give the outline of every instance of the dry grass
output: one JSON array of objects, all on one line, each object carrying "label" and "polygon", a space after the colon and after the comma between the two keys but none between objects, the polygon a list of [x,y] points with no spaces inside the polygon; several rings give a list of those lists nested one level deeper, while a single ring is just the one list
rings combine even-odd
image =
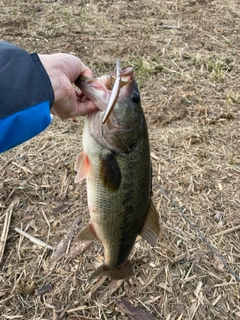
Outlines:
[{"label": "dry grass", "polygon": [[16,227],[55,247],[68,231],[74,221],[80,217],[82,224],[87,224],[88,218],[85,183],[74,185],[74,159],[81,149],[81,134],[83,118],[76,123],[70,120],[62,122],[55,118],[52,125],[42,134],[21,146],[0,155],[0,223],[2,231],[6,217],[12,209],[11,220],[0,270],[0,319],[131,319],[116,306],[117,299],[123,297],[157,319],[240,319],[239,284],[208,247],[192,230],[173,205],[165,199],[158,187],[159,183],[239,276],[240,248],[239,242],[240,208],[240,143],[239,122],[240,84],[239,44],[240,4],[233,0],[227,2],[222,0],[136,1],[25,1],[0,0],[0,38],[13,42],[28,50],[44,53],[60,52],[70,52],[80,57],[99,75],[113,71],[116,59],[120,57],[123,66],[132,65],[141,90],[142,101],[149,127],[154,177],[153,182],[154,202],[160,214],[162,230],[158,246],[152,250],[142,239],[136,242],[132,256],[135,267],[134,274],[128,281],[112,282],[105,278],[92,284],[87,281],[88,275],[103,258],[102,247],[97,244],[77,246],[73,238],[65,256],[53,264],[50,260],[51,252],[47,249],[37,246],[15,231]]}]

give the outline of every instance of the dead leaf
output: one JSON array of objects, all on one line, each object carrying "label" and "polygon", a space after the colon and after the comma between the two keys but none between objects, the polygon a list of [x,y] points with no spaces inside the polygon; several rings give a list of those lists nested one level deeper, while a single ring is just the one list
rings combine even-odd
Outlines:
[{"label": "dead leaf", "polygon": [[62,204],[61,204],[57,206],[54,208],[53,207],[52,213],[57,214],[57,213],[61,213],[68,209],[68,208],[70,205],[70,203],[64,203]]},{"label": "dead leaf", "polygon": [[123,298],[121,299],[119,299],[115,302],[117,306],[120,310],[124,312],[133,319],[136,320],[158,320],[155,318],[150,314],[141,309],[140,307],[136,306],[136,307],[131,304],[130,302]]}]

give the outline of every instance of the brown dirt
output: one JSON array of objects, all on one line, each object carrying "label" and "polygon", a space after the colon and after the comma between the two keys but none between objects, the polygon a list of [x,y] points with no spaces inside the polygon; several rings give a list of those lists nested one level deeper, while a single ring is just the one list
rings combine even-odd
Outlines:
[{"label": "brown dirt", "polygon": [[[120,297],[124,297],[158,319],[240,319],[239,284],[229,271],[190,227],[175,208],[163,195],[159,189],[159,184],[185,213],[236,273],[240,274],[240,241],[239,231],[229,229],[240,225],[240,135],[239,131],[240,111],[240,65],[239,61],[240,39],[240,1],[234,0],[124,1],[69,1],[26,1],[0,0],[0,38],[14,43],[31,52],[45,53],[62,52],[72,53],[79,57],[98,75],[112,72],[119,57],[123,66],[132,65],[141,90],[142,102],[148,123],[153,163],[153,200],[159,211],[162,229],[161,238],[156,248],[152,249],[142,240],[137,241],[133,251],[134,274],[130,279],[118,284],[119,288],[112,294],[104,294],[104,289],[111,283],[108,279],[92,284],[87,279],[96,262],[102,262],[103,252],[99,244],[78,248],[78,255],[66,256],[53,265],[50,261],[50,252],[34,244],[14,230],[17,227],[54,246],[65,236],[74,220],[80,217],[84,226],[88,220],[85,183],[74,184],[74,159],[81,149],[81,134],[83,119],[79,119],[77,123],[69,120],[63,122],[55,118],[52,125],[37,137],[18,147],[0,155],[0,226],[2,231],[7,210],[13,201],[20,200],[14,208],[0,272],[0,319],[131,319],[116,307],[115,300]],[[37,295],[37,289],[43,288],[47,292]],[[74,239],[69,250],[76,246]]]}]

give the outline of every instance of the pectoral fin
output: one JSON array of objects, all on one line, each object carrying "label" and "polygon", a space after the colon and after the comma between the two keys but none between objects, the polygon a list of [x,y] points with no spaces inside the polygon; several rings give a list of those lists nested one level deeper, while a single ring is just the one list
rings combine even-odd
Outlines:
[{"label": "pectoral fin", "polygon": [[121,171],[117,161],[113,152],[111,152],[107,151],[107,152],[102,153],[100,157],[100,172],[101,178],[105,187],[112,191],[116,191],[119,189],[121,182]]},{"label": "pectoral fin", "polygon": [[89,161],[87,156],[85,152],[83,151],[77,156],[75,166],[74,168],[77,173],[76,177],[75,178],[74,182],[77,183],[86,178],[89,168]]},{"label": "pectoral fin", "polygon": [[156,244],[159,236],[160,231],[159,218],[159,217],[158,213],[155,208],[151,200],[150,201],[150,202],[147,216],[143,227],[140,233],[140,234],[153,248]]},{"label": "pectoral fin", "polygon": [[110,269],[104,264],[103,264],[97,269],[92,274],[89,278],[90,281],[97,277],[102,276],[107,276],[115,280],[129,278],[132,274],[133,270],[132,269],[132,264],[128,260],[121,266],[116,268]]}]

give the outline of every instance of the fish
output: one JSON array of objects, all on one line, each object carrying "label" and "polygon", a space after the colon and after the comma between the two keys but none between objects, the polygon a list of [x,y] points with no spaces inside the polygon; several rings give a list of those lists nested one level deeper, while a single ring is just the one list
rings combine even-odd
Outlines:
[{"label": "fish", "polygon": [[[75,184],[86,178],[88,206],[91,221],[77,234],[78,241],[89,241],[96,240],[102,243],[104,250],[104,263],[92,273],[89,280],[102,276],[107,276],[112,279],[122,279],[129,278],[133,273],[133,267],[129,257],[138,234],[145,239],[153,248],[156,244],[160,233],[159,215],[152,201],[152,174],[148,130],[146,121],[141,104],[140,94],[137,83],[134,78],[132,66],[114,73],[94,78],[78,79],[76,84],[87,98],[93,101],[98,109],[86,116],[82,136],[83,151],[77,157],[75,165],[76,176]],[[111,99],[113,101],[110,107],[108,103]],[[106,108],[110,110],[106,115]]]}]

